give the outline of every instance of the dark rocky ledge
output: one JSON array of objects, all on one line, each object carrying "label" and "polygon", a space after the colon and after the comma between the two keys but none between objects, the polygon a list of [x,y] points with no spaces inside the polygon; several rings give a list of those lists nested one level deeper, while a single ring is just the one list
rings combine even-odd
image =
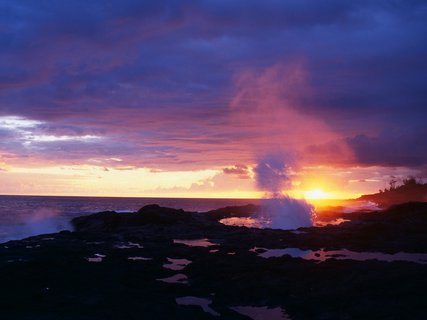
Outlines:
[{"label": "dark rocky ledge", "polygon": [[[285,256],[267,259],[260,257],[254,247],[262,248],[343,249],[389,253],[404,252],[427,253],[427,203],[407,203],[379,212],[346,214],[348,221],[340,225],[317,228],[301,228],[298,232],[279,230],[224,226],[217,221],[231,216],[250,217],[260,209],[256,206],[230,207],[203,213],[195,213],[152,205],[143,207],[136,213],[103,212],[74,219],[75,231],[33,237],[0,245],[0,309],[4,319],[250,319],[229,308],[235,306],[263,306],[284,308],[291,319],[421,319],[425,317],[427,296],[427,264],[408,262],[359,261],[331,259],[321,263]],[[220,313],[219,317],[202,311],[201,307],[177,305],[175,298],[193,296],[211,300],[211,308]],[[190,247],[173,241],[178,239],[207,239],[215,245],[208,247]],[[176,271],[162,267],[169,262],[167,258],[191,260],[183,270]],[[187,284],[171,284],[156,280],[172,276],[179,272],[188,276]]]},{"label": "dark rocky ledge", "polygon": [[76,230],[81,231],[90,231],[94,232],[101,231],[112,231],[138,227],[151,224],[158,225],[171,225],[196,223],[196,220],[193,214],[180,209],[161,207],[158,205],[154,204],[143,207],[135,213],[117,213],[113,211],[109,211],[101,212],[87,216],[78,217],[73,219],[72,223]]}]

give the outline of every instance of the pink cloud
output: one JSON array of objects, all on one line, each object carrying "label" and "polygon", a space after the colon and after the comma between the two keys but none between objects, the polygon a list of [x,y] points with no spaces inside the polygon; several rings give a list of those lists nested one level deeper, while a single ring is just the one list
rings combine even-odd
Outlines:
[{"label": "pink cloud", "polygon": [[223,173],[226,174],[230,174],[235,175],[239,177],[239,179],[250,179],[251,177],[251,171],[249,167],[245,165],[239,164],[238,164],[231,167],[227,167],[223,169]]},{"label": "pink cloud", "polygon": [[300,105],[301,98],[311,94],[311,89],[306,80],[307,72],[303,61],[298,60],[287,63],[275,65],[259,73],[249,70],[240,73],[235,77],[236,93],[231,103],[233,125],[243,131],[256,132],[258,136],[251,138],[249,145],[255,155],[280,151],[292,154],[305,163],[328,163],[338,156],[331,154],[330,150],[322,150],[318,149],[316,153],[307,152],[309,146],[320,145],[327,143],[334,143],[340,151],[341,161],[344,162],[351,158],[351,154],[346,145],[340,141],[340,135],[334,132],[326,123],[319,119],[302,112]]}]

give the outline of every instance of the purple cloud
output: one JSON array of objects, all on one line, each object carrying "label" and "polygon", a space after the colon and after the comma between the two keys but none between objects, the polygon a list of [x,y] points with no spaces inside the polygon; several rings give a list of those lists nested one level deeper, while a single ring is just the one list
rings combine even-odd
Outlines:
[{"label": "purple cloud", "polygon": [[[425,166],[426,153],[419,141],[426,132],[422,130],[427,114],[427,65],[425,57],[427,53],[427,5],[422,1],[371,1],[345,2],[336,0],[320,1],[165,1],[159,2],[137,1],[61,1],[2,1],[0,8],[0,117],[14,116],[40,121],[38,125],[26,130],[0,128],[0,152],[60,163],[71,161],[85,163],[94,159],[122,158],[121,167],[148,166],[163,168],[223,168],[233,163],[249,164],[261,143],[273,148],[282,138],[269,139],[268,124],[260,120],[239,122],[230,106],[236,98],[236,76],[250,70],[261,77],[272,66],[289,64],[296,60],[303,61],[305,73],[304,82],[291,88],[286,72],[278,77],[276,102],[289,101],[286,107],[323,123],[348,145],[361,165]],[[305,149],[311,161],[332,161],[337,147],[333,141],[312,141],[313,147]],[[300,140],[300,133],[311,128],[300,127],[292,142]],[[240,108],[244,111],[253,101],[242,100]],[[226,167],[224,174],[240,169]],[[398,152],[393,153],[390,145],[397,145]],[[98,139],[83,139],[91,135]]]}]

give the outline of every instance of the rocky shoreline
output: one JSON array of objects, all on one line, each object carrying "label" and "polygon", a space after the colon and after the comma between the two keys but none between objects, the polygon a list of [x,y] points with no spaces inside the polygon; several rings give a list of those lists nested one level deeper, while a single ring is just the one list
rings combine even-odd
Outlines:
[{"label": "rocky shoreline", "polygon": [[407,203],[379,212],[346,214],[344,219],[351,220],[339,225],[304,228],[294,231],[226,226],[218,221],[230,217],[250,217],[261,209],[257,206],[229,207],[202,213],[190,212],[153,205],[145,206],[135,213],[102,212],[73,219],[74,231],[33,237],[0,245],[0,271],[1,291],[0,308],[4,319],[248,319],[248,311],[267,312],[275,311],[275,316],[267,316],[271,319],[423,319],[426,312],[427,264],[404,261],[389,262],[371,259],[359,261],[343,258],[338,255],[329,257],[324,262],[293,257],[288,254],[266,258],[261,255],[270,249],[298,248],[304,250],[321,250],[328,251],[345,249],[354,252],[379,252],[390,255],[400,253],[427,254],[427,203]]}]

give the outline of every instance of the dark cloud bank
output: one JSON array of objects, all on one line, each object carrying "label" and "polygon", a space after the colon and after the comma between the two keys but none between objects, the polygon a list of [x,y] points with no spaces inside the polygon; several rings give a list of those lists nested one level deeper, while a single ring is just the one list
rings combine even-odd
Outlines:
[{"label": "dark cloud bank", "polygon": [[[44,135],[97,135],[105,138],[87,143],[79,141],[38,142],[38,148],[26,149],[19,138],[13,139],[11,130],[1,129],[0,152],[85,160],[94,155],[127,157],[135,165],[183,166],[196,158],[200,167],[247,162],[250,157],[245,147],[252,139],[248,132],[230,124],[230,102],[235,94],[234,82],[235,75],[250,68],[255,74],[277,64],[285,65],[297,60],[304,64],[306,90],[296,91],[292,94],[293,108],[327,124],[354,151],[354,164],[371,165],[424,167],[427,161],[425,120],[427,116],[427,5],[425,1],[153,1],[0,1],[0,116],[18,116],[43,122],[34,129]],[[225,169],[224,173],[247,174],[243,165]]]}]

